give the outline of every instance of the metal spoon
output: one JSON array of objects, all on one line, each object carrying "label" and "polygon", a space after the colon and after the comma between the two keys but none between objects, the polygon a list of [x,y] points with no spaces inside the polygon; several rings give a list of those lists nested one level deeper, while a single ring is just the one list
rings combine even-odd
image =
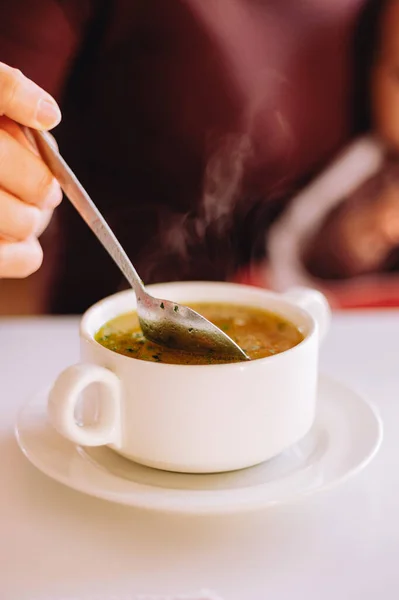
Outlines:
[{"label": "metal spoon", "polygon": [[24,128],[27,137],[35,143],[44,161],[54,176],[59,182],[65,194],[113,259],[135,292],[137,300],[137,313],[144,336],[159,345],[194,353],[209,353],[234,360],[249,360],[248,356],[231,338],[209,321],[190,308],[167,300],[153,297],[146,290],[142,281],[119,242],[101,214],[85,190],[59,153],[51,136],[45,132]]}]

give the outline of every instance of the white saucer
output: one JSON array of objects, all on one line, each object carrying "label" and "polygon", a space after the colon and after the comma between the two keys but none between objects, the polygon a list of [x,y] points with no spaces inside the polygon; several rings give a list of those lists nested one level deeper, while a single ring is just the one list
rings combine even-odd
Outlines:
[{"label": "white saucer", "polygon": [[16,427],[18,444],[30,462],[45,474],[70,487],[90,495],[126,505],[177,513],[225,513],[256,509],[274,504],[290,502],[311,493],[337,485],[364,468],[375,455],[382,441],[382,424],[374,408],[354,392],[340,384],[324,376],[320,378],[317,417],[311,432],[301,441],[279,456],[261,465],[244,470],[224,474],[204,475],[189,475],[164,472],[141,466],[123,458],[106,447],[94,448],[80,448],[61,437],[48,422],[46,414],[47,392],[41,392],[32,398],[19,415]]}]

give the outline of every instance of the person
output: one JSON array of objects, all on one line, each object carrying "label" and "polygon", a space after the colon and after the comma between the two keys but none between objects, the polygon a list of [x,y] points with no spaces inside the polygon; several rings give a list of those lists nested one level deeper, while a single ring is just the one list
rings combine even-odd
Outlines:
[{"label": "person", "polygon": [[[56,100],[64,115],[54,134],[62,152],[125,247],[145,283],[171,279],[231,279],[251,262],[263,260],[266,231],[296,191],[312,178],[351,137],[352,40],[355,22],[367,0],[314,0],[310,2],[229,0],[206,2],[202,0],[138,0],[128,3],[117,0],[15,0],[1,3],[0,54],[0,130],[0,277],[24,277],[38,268],[42,258],[38,239],[60,199],[60,191],[34,149],[28,146],[20,125],[51,129],[60,121]],[[114,292],[123,285],[117,268],[68,202],[61,203],[48,229],[57,228],[46,254],[56,264],[48,298],[48,310],[56,313],[79,312],[104,295]]]},{"label": "person", "polygon": [[[374,13],[372,54],[365,81],[370,98],[368,119],[371,131],[351,142],[324,172],[320,174],[293,199],[289,209],[273,226],[269,238],[272,283],[277,289],[295,285],[310,285],[338,290],[349,281],[353,290],[359,280],[362,285],[365,280],[374,288],[380,287],[382,281],[390,281],[389,292],[398,298],[399,290],[397,279],[384,275],[399,270],[399,112],[397,100],[399,85],[397,70],[399,55],[398,37],[399,29],[399,2],[379,0],[378,11]],[[280,257],[284,246],[284,260]]]}]

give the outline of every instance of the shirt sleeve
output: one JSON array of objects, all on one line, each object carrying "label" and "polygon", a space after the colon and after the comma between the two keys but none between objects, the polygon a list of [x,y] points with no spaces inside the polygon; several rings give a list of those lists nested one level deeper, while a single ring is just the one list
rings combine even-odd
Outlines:
[{"label": "shirt sleeve", "polygon": [[315,180],[291,201],[288,209],[272,228],[269,235],[268,246],[271,284],[277,289],[283,290],[296,285],[315,286],[315,281],[307,269],[303,261],[303,248],[318,234],[329,215],[334,214],[352,193],[368,179],[377,173],[384,160],[385,148],[381,142],[371,135],[356,139]]}]

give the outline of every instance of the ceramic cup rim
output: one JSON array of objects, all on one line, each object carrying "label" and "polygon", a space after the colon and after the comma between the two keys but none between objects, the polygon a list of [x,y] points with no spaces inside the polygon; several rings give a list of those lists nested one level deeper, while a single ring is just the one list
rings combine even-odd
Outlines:
[{"label": "ceramic cup rim", "polygon": [[[162,287],[180,287],[189,289],[194,287],[205,286],[210,289],[223,286],[226,290],[255,293],[264,296],[265,300],[270,299],[294,309],[307,325],[307,331],[303,332],[304,338],[299,344],[278,354],[249,361],[217,364],[181,365],[140,360],[136,358],[119,354],[103,346],[95,340],[95,334],[98,329],[94,330],[90,325],[95,316],[104,306],[118,301],[122,298],[132,295],[135,302],[133,289],[127,289],[105,297],[90,306],[81,317],[79,332],[81,338],[98,352],[104,352],[104,357],[112,355],[113,359],[130,364],[140,365],[141,368],[156,369],[166,369],[170,370],[183,369],[187,371],[191,369],[240,370],[253,368],[267,361],[267,363],[285,360],[288,356],[301,351],[310,341],[316,333],[316,320],[310,313],[282,294],[265,289],[247,285],[225,282],[191,281],[177,282],[173,281],[145,286],[155,296]],[[241,303],[236,301],[236,304],[259,307],[259,304],[253,304],[248,300]],[[226,294],[226,302],[234,304]],[[176,302],[185,302],[177,298]],[[133,304],[132,308],[133,312],[135,308]],[[118,314],[124,314],[124,310]],[[184,296],[184,292],[180,295]]]}]

